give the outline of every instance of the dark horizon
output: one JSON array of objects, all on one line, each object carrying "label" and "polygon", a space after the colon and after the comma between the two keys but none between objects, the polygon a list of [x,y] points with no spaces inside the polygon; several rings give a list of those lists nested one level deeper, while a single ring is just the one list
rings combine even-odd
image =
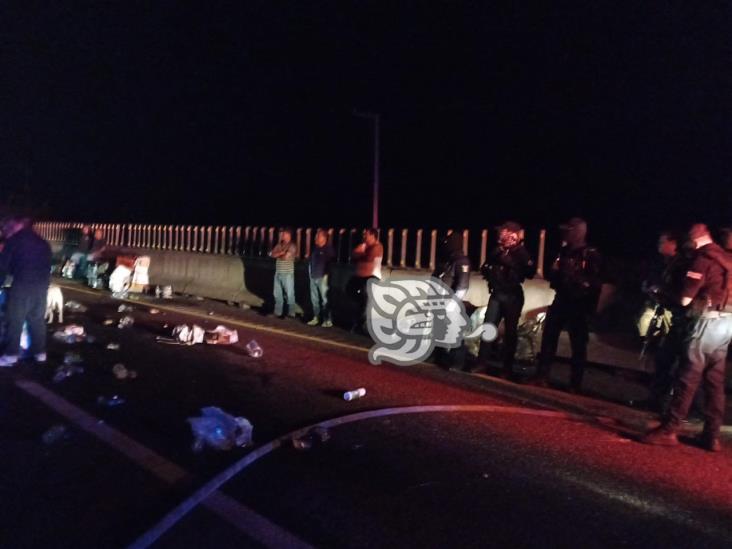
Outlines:
[{"label": "dark horizon", "polygon": [[24,195],[44,218],[81,221],[357,227],[371,225],[372,137],[370,122],[352,115],[355,109],[381,114],[381,227],[490,229],[508,218],[552,232],[560,221],[577,214],[589,220],[591,240],[614,253],[635,253],[652,245],[661,228],[681,229],[700,219],[713,226],[732,225],[732,162],[732,44],[728,31],[732,18],[728,7],[705,8],[682,4],[561,3],[548,8],[537,5],[448,5],[419,10],[379,3],[329,3],[280,6],[256,2],[233,6],[218,4],[87,3],[41,9],[2,7],[1,62],[7,77],[2,86],[7,117],[0,155],[6,202],[10,194]]}]

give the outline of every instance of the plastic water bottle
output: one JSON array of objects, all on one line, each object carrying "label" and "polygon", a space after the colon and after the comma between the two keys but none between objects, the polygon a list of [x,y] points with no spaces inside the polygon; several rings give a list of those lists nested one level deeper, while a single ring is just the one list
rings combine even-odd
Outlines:
[{"label": "plastic water bottle", "polygon": [[263,350],[255,340],[251,340],[246,346],[246,350],[249,355],[254,358],[260,358],[263,354]]},{"label": "plastic water bottle", "polygon": [[344,392],[343,397],[344,401],[350,401],[355,400],[361,398],[366,395],[366,390],[364,387]]},{"label": "plastic water bottle", "polygon": [[67,433],[67,427],[61,424],[57,424],[52,427],[45,432],[42,436],[42,440],[45,445],[50,445],[61,439],[65,437]]}]

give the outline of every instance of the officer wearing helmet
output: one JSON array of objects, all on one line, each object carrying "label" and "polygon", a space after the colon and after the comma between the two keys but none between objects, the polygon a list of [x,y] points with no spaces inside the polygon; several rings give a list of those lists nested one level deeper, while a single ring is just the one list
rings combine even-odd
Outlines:
[{"label": "officer wearing helmet", "polygon": [[[502,353],[503,368],[501,378],[513,378],[513,365],[518,339],[518,325],[524,302],[524,293],[521,285],[526,278],[533,278],[537,268],[523,244],[523,228],[517,222],[509,221],[497,228],[498,232],[498,245],[491,252],[480,270],[487,282],[490,296],[484,321],[497,327],[504,320],[504,333]],[[487,343],[481,342],[480,358],[483,363],[487,352]]]},{"label": "officer wearing helmet", "polygon": [[562,246],[548,273],[550,284],[555,291],[555,298],[547,313],[542,341],[536,385],[548,386],[550,371],[555,355],[561,330],[566,329],[569,334],[572,354],[571,367],[570,392],[580,392],[587,356],[587,347],[589,336],[589,322],[597,307],[601,286],[601,257],[598,251],[586,243],[587,225],[583,219],[576,217],[559,226],[562,233]]},{"label": "officer wearing helmet", "polygon": [[[438,260],[435,271],[431,274],[446,284],[454,292],[456,299],[463,300],[468,290],[470,277],[470,262],[463,250],[463,238],[460,232],[452,231],[440,242]],[[435,350],[435,360],[442,366],[461,370],[465,364],[465,347],[463,343],[457,349],[443,349],[438,346]]]}]

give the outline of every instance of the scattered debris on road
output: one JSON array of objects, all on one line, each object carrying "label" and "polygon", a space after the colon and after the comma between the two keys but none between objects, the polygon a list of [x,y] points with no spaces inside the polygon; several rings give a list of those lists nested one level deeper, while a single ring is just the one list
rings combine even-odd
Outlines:
[{"label": "scattered debris on road", "polygon": [[366,390],[364,387],[344,392],[343,397],[344,401],[350,401],[360,399],[366,395]]},{"label": "scattered debris on road", "polygon": [[239,341],[238,336],[238,331],[230,329],[222,325],[218,325],[212,330],[207,330],[205,340],[207,344],[213,344],[228,345],[236,343]]},{"label": "scattered debris on road", "polygon": [[62,424],[56,424],[43,433],[42,438],[43,443],[49,446],[55,443],[64,438],[68,438],[68,431],[66,426]]},{"label": "scattered debris on road", "polygon": [[64,308],[65,308],[73,312],[77,312],[82,313],[87,312],[88,308],[77,301],[69,300],[64,304]]},{"label": "scattered debris on road", "polygon": [[134,370],[130,370],[126,368],[124,364],[118,363],[113,366],[112,371],[114,375],[118,380],[133,379],[137,378],[137,372]]},{"label": "scattered debris on road", "polygon": [[110,397],[98,396],[97,400],[97,404],[101,406],[112,407],[118,406],[125,403],[127,401],[118,395],[114,395]]},{"label": "scattered debris on road", "polygon": [[251,340],[246,346],[246,350],[249,355],[254,358],[260,358],[263,354],[263,350],[255,340]]},{"label": "scattered debris on road", "polygon": [[118,328],[122,329],[125,328],[132,326],[134,323],[134,318],[130,316],[124,316],[119,320],[118,324]]},{"label": "scattered debris on road", "polygon": [[229,450],[236,446],[243,447],[252,444],[252,436],[253,426],[246,418],[231,416],[218,407],[205,407],[201,409],[202,416],[198,417],[188,418],[194,437],[194,442],[192,448],[194,452],[200,452],[207,445],[217,450]]}]

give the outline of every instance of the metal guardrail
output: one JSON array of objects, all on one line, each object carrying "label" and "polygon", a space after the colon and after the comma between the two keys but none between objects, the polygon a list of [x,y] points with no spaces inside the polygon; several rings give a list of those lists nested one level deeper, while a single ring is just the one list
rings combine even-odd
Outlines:
[{"label": "metal guardrail", "polygon": [[[256,226],[204,226],[182,225],[115,224],[43,221],[34,225],[35,230],[49,242],[69,242],[70,233],[88,226],[92,231],[101,230],[109,245],[117,247],[130,247],[252,257],[265,256],[274,244],[277,231],[276,227]],[[390,228],[379,232],[385,249],[383,265],[387,267],[410,268],[435,270],[438,239],[452,231],[396,229]],[[327,228],[329,239],[336,249],[338,262],[351,262],[351,251],[357,244],[360,231],[354,228]],[[308,258],[311,252],[313,240],[318,228],[296,228],[293,233],[298,259]],[[471,259],[471,263],[475,269],[485,262],[488,246],[488,230],[484,229],[479,232],[480,242]],[[537,258],[539,267],[538,276],[543,276],[543,269],[546,231],[542,229],[539,234]],[[465,254],[470,256],[471,231],[463,230],[463,247]]]}]

